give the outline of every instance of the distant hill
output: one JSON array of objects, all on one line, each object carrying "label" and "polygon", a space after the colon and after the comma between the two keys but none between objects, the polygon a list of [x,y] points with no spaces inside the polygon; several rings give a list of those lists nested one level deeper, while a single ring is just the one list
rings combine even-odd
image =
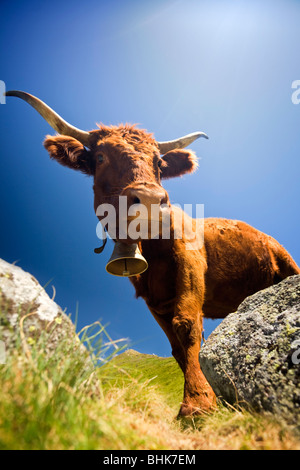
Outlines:
[{"label": "distant hill", "polygon": [[132,349],[129,349],[115,357],[106,365],[101,368],[100,376],[101,376],[104,384],[113,383],[117,386],[128,384],[132,379],[136,380],[140,383],[146,382],[151,384],[165,399],[169,406],[176,408],[179,412],[180,403],[183,397],[183,393],[184,379],[181,370],[173,357],[169,357],[165,358],[154,355],[144,354],[138,352]]}]

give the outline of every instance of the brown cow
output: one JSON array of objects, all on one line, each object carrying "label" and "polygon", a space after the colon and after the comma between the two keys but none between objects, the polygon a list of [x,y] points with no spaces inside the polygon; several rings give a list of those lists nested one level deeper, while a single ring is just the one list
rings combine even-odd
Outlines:
[{"label": "brown cow", "polygon": [[[136,296],[144,299],[152,314],[169,339],[172,349],[172,353],[182,370],[185,378],[184,395],[179,415],[188,415],[208,411],[214,407],[215,396],[200,369],[198,358],[200,347],[203,317],[222,318],[235,310],[245,297],[282,280],[288,276],[300,273],[299,268],[288,253],[277,241],[243,222],[219,219],[205,219],[204,245],[198,249],[187,250],[185,236],[178,239],[174,237],[174,226],[171,226],[170,239],[159,239],[139,240],[140,249],[149,266],[147,271],[130,279],[136,290]],[[60,135],[46,138],[44,144],[50,155],[60,163],[94,177],[95,210],[103,202],[112,204],[118,212],[119,195],[126,195],[129,205],[134,203],[170,205],[168,195],[161,185],[161,179],[183,175],[196,169],[197,160],[193,152],[182,149],[198,138],[206,135],[202,133],[191,134],[175,141],[157,143],[151,134],[128,125],[113,127],[100,126],[98,130],[85,132],[71,126],[40,100],[24,92],[12,91],[6,95],[22,98],[35,108]]]}]

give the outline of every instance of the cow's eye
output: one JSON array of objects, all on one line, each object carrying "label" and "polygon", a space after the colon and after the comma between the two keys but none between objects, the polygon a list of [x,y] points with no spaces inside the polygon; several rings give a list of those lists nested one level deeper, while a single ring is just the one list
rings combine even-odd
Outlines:
[{"label": "cow's eye", "polygon": [[97,158],[99,163],[102,163],[104,159],[103,154],[99,154]]}]

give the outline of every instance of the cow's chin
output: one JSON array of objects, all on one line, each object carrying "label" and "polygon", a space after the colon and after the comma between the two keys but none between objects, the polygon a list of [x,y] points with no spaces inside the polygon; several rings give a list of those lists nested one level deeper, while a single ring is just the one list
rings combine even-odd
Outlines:
[{"label": "cow's chin", "polygon": [[126,230],[121,230],[118,226],[117,231],[117,241],[128,245],[135,244],[140,242],[158,239],[162,237],[162,230],[161,223],[154,223],[150,220],[141,220],[137,224],[133,218],[126,221]]},{"label": "cow's chin", "polygon": [[130,239],[129,237],[125,238],[120,238],[116,237],[118,238],[114,241],[122,243],[126,245],[131,245],[136,244],[141,240],[137,239]]}]

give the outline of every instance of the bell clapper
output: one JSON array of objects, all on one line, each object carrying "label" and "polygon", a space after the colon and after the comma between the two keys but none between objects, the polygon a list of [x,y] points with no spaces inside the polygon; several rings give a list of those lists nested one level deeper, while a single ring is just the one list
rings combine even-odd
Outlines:
[{"label": "bell clapper", "polygon": [[126,257],[124,260],[125,264],[125,268],[123,272],[123,276],[129,276],[130,274],[130,273],[127,268],[127,262]]},{"label": "bell clapper", "polygon": [[118,241],[115,244],[113,252],[106,266],[106,271],[113,275],[124,277],[136,276],[144,272],[148,268],[148,264],[146,260],[141,253],[139,249],[137,244],[133,244],[129,245]]}]

